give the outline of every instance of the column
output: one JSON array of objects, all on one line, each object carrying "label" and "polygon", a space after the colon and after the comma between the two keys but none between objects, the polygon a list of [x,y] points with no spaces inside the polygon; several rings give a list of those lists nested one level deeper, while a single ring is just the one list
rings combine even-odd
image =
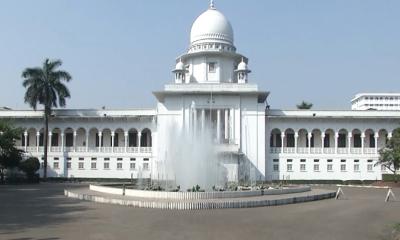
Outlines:
[{"label": "column", "polygon": [[86,132],[85,130],[86,138],[86,152],[90,151],[89,150],[89,138],[90,132],[88,131]]},{"label": "column", "polygon": [[60,137],[61,135],[61,151],[63,154],[64,150],[64,132],[61,132]]},{"label": "column", "polygon": [[194,109],[193,116],[193,136],[196,136],[197,134],[197,109]]},{"label": "column", "polygon": [[27,143],[28,135],[28,134],[25,130],[24,135],[24,151],[27,152],[27,145],[28,141]]},{"label": "column", "polygon": [[324,145],[325,139],[326,135],[325,137],[325,132],[322,132],[321,135],[321,150],[323,154],[324,152]]},{"label": "column", "polygon": [[126,154],[127,150],[128,144],[128,139],[129,133],[128,132],[124,132],[124,140],[125,146],[124,144],[125,150],[124,150]]},{"label": "column", "polygon": [[233,142],[231,143],[236,143],[235,140],[235,131],[234,114],[234,109],[232,108],[231,107],[230,112],[229,116],[230,114],[229,120],[230,118],[230,140]]},{"label": "column", "polygon": [[75,153],[77,150],[76,137],[77,139],[77,131],[74,131],[73,134],[73,147]]},{"label": "column", "polygon": [[202,133],[204,133],[205,125],[205,109],[202,109],[201,112],[201,127]]},{"label": "column", "polygon": [[[389,141],[392,137],[392,132],[389,132],[387,136],[387,137]],[[379,134],[379,133],[378,132],[378,134]]]},{"label": "column", "polygon": [[36,134],[36,151],[39,152],[39,144],[40,134],[39,130]]},{"label": "column", "polygon": [[48,152],[51,152],[52,140],[52,132],[49,132],[48,137]]},{"label": "column", "polygon": [[225,115],[224,118],[225,118],[224,121],[225,119],[224,124],[225,124],[224,127],[224,134],[225,134],[224,138],[225,140],[229,140],[229,110],[227,109],[224,110]]},{"label": "column", "polygon": [[311,153],[311,143],[312,133],[308,133],[307,135],[308,147],[308,153]]},{"label": "column", "polygon": [[114,152],[114,142],[115,138],[114,140],[115,134],[115,133],[113,130],[111,133],[111,144],[112,152]]},{"label": "column", "polygon": [[281,153],[283,153],[284,146],[284,142],[285,134],[283,131],[281,134]]},{"label": "column", "polygon": [[352,133],[348,133],[348,153],[351,153],[351,145]]},{"label": "column", "polygon": [[294,137],[294,139],[295,143],[294,141],[295,146],[294,144],[295,149],[295,153],[297,153],[298,141],[298,135],[299,137],[298,132],[295,132]]},{"label": "column", "polygon": [[374,135],[375,145],[375,153],[378,153],[378,141],[379,133],[376,132]]},{"label": "column", "polygon": [[138,152],[140,152],[141,144],[141,132],[138,132],[137,136],[138,136],[137,144],[138,148]]},{"label": "column", "polygon": [[338,151],[338,141],[339,133],[335,133],[335,152],[337,155]]},{"label": "column", "polygon": [[221,129],[221,111],[219,108],[217,111],[217,143],[220,143],[220,139],[221,135],[220,131]]},{"label": "column", "polygon": [[98,133],[98,137],[99,141],[97,142],[99,142],[98,151],[101,152],[102,140],[102,133],[100,130]]},{"label": "column", "polygon": [[361,153],[364,154],[364,147],[365,143],[364,142],[365,138],[365,134],[363,131],[361,134]]}]

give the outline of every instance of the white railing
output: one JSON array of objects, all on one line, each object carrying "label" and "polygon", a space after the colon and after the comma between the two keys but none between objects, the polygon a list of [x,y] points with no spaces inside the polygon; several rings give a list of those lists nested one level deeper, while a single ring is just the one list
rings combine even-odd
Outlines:
[{"label": "white railing", "polygon": [[375,154],[376,152],[375,148],[364,148],[364,154]]},{"label": "white railing", "polygon": [[286,153],[295,153],[295,148],[293,147],[284,147],[283,152]]},{"label": "white railing", "polygon": [[39,147],[38,150],[40,152],[44,152],[44,147]]},{"label": "white railing", "polygon": [[65,147],[65,151],[68,152],[73,152],[74,151],[74,147]]},{"label": "white railing", "polygon": [[112,151],[112,147],[102,147],[101,146],[100,151],[106,153],[111,153]]},{"label": "white railing", "polygon": [[298,147],[297,152],[298,153],[302,154],[307,153],[308,153],[308,148],[306,147]]},{"label": "white railing", "polygon": [[76,147],[76,152],[86,152],[86,147],[84,146],[80,146]]},{"label": "white railing", "polygon": [[16,146],[17,149],[20,150],[24,151],[25,149],[25,147],[23,146]]},{"label": "white railing", "polygon": [[310,148],[310,152],[314,154],[321,154],[322,152],[322,148],[318,147],[315,148],[314,146],[314,148]]},{"label": "white railing", "polygon": [[338,148],[337,151],[338,154],[347,154],[348,152],[348,148],[347,147],[345,148]]},{"label": "white railing", "polygon": [[360,148],[351,148],[350,151],[351,154],[361,154],[362,153],[362,149]]},{"label": "white railing", "polygon": [[152,147],[141,147],[140,150],[141,153],[151,153],[152,151]]},{"label": "white railing", "polygon": [[270,153],[281,153],[281,147],[270,147]]},{"label": "white railing", "polygon": [[138,153],[139,151],[138,147],[128,147],[127,150],[128,153]]},{"label": "white railing", "polygon": [[88,152],[98,152],[99,151],[99,147],[89,147],[87,151]]},{"label": "white railing", "polygon": [[51,151],[49,152],[61,152],[61,147],[57,146],[53,146],[52,147],[51,146],[49,150]]},{"label": "white railing", "polygon": [[324,154],[334,154],[335,152],[335,148],[324,148],[323,151]]},{"label": "white railing", "polygon": [[114,147],[114,152],[117,153],[121,153],[125,152],[125,147]]}]

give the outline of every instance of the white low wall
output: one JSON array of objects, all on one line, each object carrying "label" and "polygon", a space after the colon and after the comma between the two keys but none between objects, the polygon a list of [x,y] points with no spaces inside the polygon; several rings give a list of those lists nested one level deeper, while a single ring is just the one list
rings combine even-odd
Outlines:
[{"label": "white low wall", "polygon": [[[213,192],[173,192],[155,191],[143,190],[125,189],[125,195],[128,196],[144,198],[163,199],[190,200],[188,199],[205,199],[228,198],[233,198],[248,197],[266,195],[272,195],[285,194],[305,192],[311,190],[311,186],[297,186],[295,187],[286,188],[280,189],[269,189],[250,191],[235,191]],[[96,185],[90,185],[90,190],[110,194],[123,195],[123,190],[122,188],[102,186]]]}]

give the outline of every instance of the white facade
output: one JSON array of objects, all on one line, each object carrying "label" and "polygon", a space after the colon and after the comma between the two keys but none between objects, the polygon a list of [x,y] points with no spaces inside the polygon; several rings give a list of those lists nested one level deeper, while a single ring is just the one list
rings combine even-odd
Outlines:
[{"label": "white facade", "polygon": [[[48,169],[49,176],[76,178],[154,178],[158,173],[157,166],[163,157],[171,129],[195,130],[201,132],[208,124],[213,131],[212,139],[222,155],[227,157],[223,162],[229,182],[253,178],[259,180],[289,179],[328,180],[370,180],[381,179],[381,174],[387,172],[374,165],[378,158],[378,149],[382,147],[400,122],[400,112],[390,111],[322,111],[304,110],[298,111],[266,110],[266,100],[268,92],[260,91],[257,85],[249,82],[248,58],[236,52],[232,25],[212,4],[209,9],[198,17],[192,27],[188,52],[176,58],[173,83],[165,85],[164,89],[153,93],[158,101],[156,109],[116,110],[55,110],[50,122]],[[24,135],[17,145],[30,155],[43,158],[43,124],[41,111],[1,110],[0,118],[13,120],[15,124],[26,129]],[[353,102],[359,104],[365,96],[357,96]],[[362,104],[354,107],[361,109]]]},{"label": "white facade", "polygon": [[387,111],[393,110],[391,111],[396,110],[396,111],[400,110],[400,93],[360,93],[355,96],[351,101],[352,106],[351,107],[352,110],[389,110]]}]

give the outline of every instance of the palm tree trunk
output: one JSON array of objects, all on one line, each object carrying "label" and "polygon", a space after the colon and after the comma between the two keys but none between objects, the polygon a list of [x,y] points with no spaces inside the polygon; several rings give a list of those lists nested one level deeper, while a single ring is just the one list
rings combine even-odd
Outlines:
[{"label": "palm tree trunk", "polygon": [[48,135],[49,137],[48,130],[48,114],[46,109],[45,111],[45,123],[44,140],[44,164],[43,179],[46,180],[47,178],[47,162],[48,144]]}]

